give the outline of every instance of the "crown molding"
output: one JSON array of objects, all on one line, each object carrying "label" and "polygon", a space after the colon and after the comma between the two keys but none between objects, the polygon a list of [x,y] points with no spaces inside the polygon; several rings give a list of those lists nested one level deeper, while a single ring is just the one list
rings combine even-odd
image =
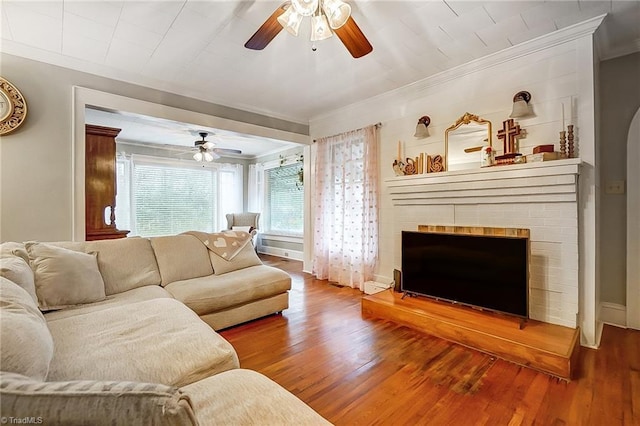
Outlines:
[{"label": "crown molding", "polygon": [[399,97],[404,98],[416,98],[421,96],[431,88],[445,83],[521,57],[594,34],[608,14],[604,14],[587,20],[519,44],[433,75],[401,87],[346,106],[342,108],[313,117],[310,123],[332,117],[336,114],[343,113],[374,101],[388,101],[393,98]]}]

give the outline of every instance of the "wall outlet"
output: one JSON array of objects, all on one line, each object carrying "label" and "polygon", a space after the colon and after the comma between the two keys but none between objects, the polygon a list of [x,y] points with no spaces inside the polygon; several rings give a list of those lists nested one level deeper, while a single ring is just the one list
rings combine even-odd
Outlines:
[{"label": "wall outlet", "polygon": [[605,193],[608,194],[624,194],[625,192],[625,181],[623,180],[618,180],[616,181],[608,181],[605,186]]}]

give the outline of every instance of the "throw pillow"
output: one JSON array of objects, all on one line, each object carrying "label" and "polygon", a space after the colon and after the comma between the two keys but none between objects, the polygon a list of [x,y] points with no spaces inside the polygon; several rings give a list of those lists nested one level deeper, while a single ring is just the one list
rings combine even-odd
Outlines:
[{"label": "throw pillow", "polygon": [[52,336],[47,326],[45,319],[35,303],[27,292],[16,284],[3,277],[0,277],[0,333],[0,341],[2,345],[2,351],[0,351],[0,364],[3,371],[25,375],[35,380],[44,381],[48,373],[54,350]]},{"label": "throw pillow", "polygon": [[104,282],[98,267],[96,253],[83,253],[42,243],[29,242],[25,244],[29,255],[31,266],[34,272],[36,292],[41,310],[46,311],[65,308],[76,305],[97,302],[106,298]]},{"label": "throw pillow", "polygon": [[37,305],[37,297],[35,289],[34,276],[32,269],[22,257],[14,256],[0,257],[0,276],[4,277],[8,279],[23,288],[32,298]]}]

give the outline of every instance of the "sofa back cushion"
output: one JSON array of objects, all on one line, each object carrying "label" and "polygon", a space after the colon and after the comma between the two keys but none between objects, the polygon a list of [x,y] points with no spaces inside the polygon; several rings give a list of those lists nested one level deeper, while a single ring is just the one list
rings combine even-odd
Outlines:
[{"label": "sofa back cushion", "polygon": [[76,305],[95,302],[106,299],[104,283],[98,267],[96,253],[83,253],[43,243],[29,242],[25,244],[29,254],[30,264],[34,272],[36,291],[39,303],[40,309],[44,311],[59,309]]},{"label": "sofa back cushion", "polygon": [[3,277],[0,277],[0,340],[2,347],[0,354],[0,368],[4,371],[21,374],[35,380],[42,381],[46,379],[54,351],[52,336],[48,328],[44,317],[31,297],[26,291],[16,284]]},{"label": "sofa back cushion", "polygon": [[21,257],[13,255],[8,255],[0,254],[0,276],[4,277],[23,288],[31,297],[37,305],[37,297],[35,289],[34,275],[32,270],[27,261]]},{"label": "sofa back cushion", "polygon": [[205,276],[213,274],[213,269],[210,262],[207,249],[202,242],[192,235],[181,234],[173,236],[153,237],[150,239],[157,261],[161,277],[161,285],[165,286],[170,283],[176,281]]},{"label": "sofa back cushion", "polygon": [[106,296],[121,293],[128,290],[149,285],[159,285],[161,280],[160,274],[154,253],[148,238],[130,237],[121,239],[80,242],[55,242],[49,244],[64,248],[85,253],[94,252],[98,254],[98,265],[104,281]]},{"label": "sofa back cushion", "polygon": [[0,410],[4,419],[8,417],[19,419],[27,417],[46,424],[69,425],[128,425],[137,424],[160,425],[196,425],[197,423],[190,398],[176,387],[159,384],[121,381],[95,381],[85,380],[62,382],[36,382],[18,374],[0,372]]},{"label": "sofa back cushion", "polygon": [[105,240],[86,242],[85,252],[98,252],[98,265],[104,281],[106,295],[121,293],[128,290],[149,285],[160,285],[161,278],[155,255],[150,242],[147,238],[132,237],[114,240]]}]

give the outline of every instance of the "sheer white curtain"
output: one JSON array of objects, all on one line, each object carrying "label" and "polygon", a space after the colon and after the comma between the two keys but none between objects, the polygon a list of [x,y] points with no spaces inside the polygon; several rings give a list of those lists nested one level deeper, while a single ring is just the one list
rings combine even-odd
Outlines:
[{"label": "sheer white curtain", "polygon": [[314,165],[315,175],[315,204],[314,227],[313,272],[319,279],[323,279],[363,290],[365,281],[372,279],[378,252],[378,181],[377,136],[376,125],[330,137],[322,138],[316,142],[316,152]]},{"label": "sheer white curtain", "polygon": [[[248,198],[247,202],[248,208],[247,212],[263,213],[264,209],[264,165],[260,163],[249,165],[248,178]],[[262,229],[262,214],[258,222],[260,222],[259,229]]]}]

